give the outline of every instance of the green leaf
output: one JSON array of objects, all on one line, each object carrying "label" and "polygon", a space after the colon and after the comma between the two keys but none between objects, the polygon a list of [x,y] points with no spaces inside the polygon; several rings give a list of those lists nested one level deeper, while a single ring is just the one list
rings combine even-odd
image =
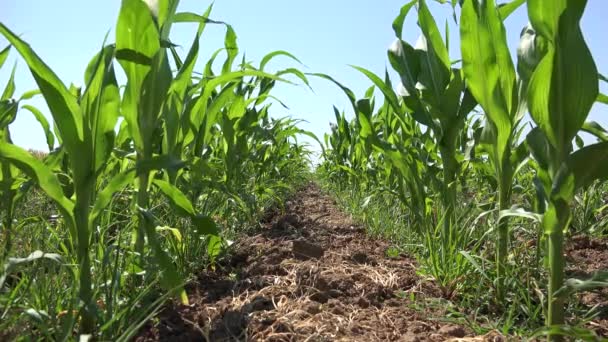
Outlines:
[{"label": "green leaf", "polygon": [[[307,85],[310,90],[312,90],[312,87],[311,87],[307,78],[304,73],[299,70],[295,68],[289,68],[278,71],[275,75],[277,76],[281,76],[287,74],[291,74],[295,76],[301,80],[305,85]],[[285,105],[282,106],[286,107]]]},{"label": "green leaf", "polygon": [[361,126],[361,129],[359,133],[362,138],[374,137],[374,132],[373,125],[371,121],[372,120],[372,116],[370,104],[370,99],[362,99],[357,101],[357,105],[358,109],[357,114],[358,121]]},{"label": "green leaf", "polygon": [[175,18],[177,8],[179,4],[179,0],[159,0],[158,3],[159,4],[158,15],[156,19],[160,30],[160,37],[162,41],[168,41],[169,36],[172,25],[174,22],[174,16]]},{"label": "green leaf", "polygon": [[426,88],[430,90],[434,102],[438,103],[442,93],[449,81],[451,64],[446,45],[433,17],[424,0],[419,0],[418,19],[419,25],[423,33],[419,40],[420,46],[416,46],[421,64],[421,74],[418,81]]},{"label": "green leaf", "polygon": [[[186,98],[186,92],[192,81],[192,73],[198,57],[200,45],[200,36],[204,28],[204,23],[200,23],[198,31],[194,39],[185,61],[182,63],[176,76],[173,80],[170,87],[168,96],[163,113],[165,122],[164,128],[165,130],[165,135],[164,137],[167,151],[170,153],[179,153],[175,150],[178,143],[178,136],[181,122],[180,115],[183,111]],[[204,16],[209,15],[212,7],[210,6]]]},{"label": "green leaf", "polygon": [[59,264],[63,264],[63,261],[60,255],[55,253],[45,253],[37,249],[28,256],[24,258],[9,258],[2,268],[4,268],[2,273],[0,276],[0,288],[3,288],[7,277],[14,268],[22,264],[29,263],[39,260],[43,259],[47,259]]},{"label": "green leaf", "polygon": [[175,186],[163,180],[157,179],[153,180],[153,184],[158,187],[161,191],[170,201],[172,205],[177,211],[177,212],[183,216],[192,216],[196,215],[194,208],[192,204],[188,198]]},{"label": "green leaf", "polygon": [[404,22],[407,15],[411,9],[418,1],[419,0],[413,0],[408,3],[407,3],[400,9],[400,13],[395,19],[393,22],[392,27],[394,31],[396,37],[400,39],[401,41]]},{"label": "green leaf", "polygon": [[214,76],[213,69],[212,71],[213,64],[218,55],[225,49],[221,48],[215,51],[207,62],[205,68],[204,74],[202,75],[206,78],[209,78]]},{"label": "green leaf", "polygon": [[[160,48],[160,39],[158,31],[145,3],[140,0],[123,0],[116,28],[116,56],[128,79],[124,92],[122,104],[122,113],[128,124],[128,129],[137,149],[143,149],[143,143],[139,118],[139,105],[142,100],[141,95],[144,81],[151,69],[152,60],[157,54]],[[158,113],[145,113],[151,115]]]},{"label": "green leaf", "polygon": [[584,292],[604,288],[608,288],[608,272],[598,272],[591,277],[591,278],[586,280],[571,278],[566,280],[564,288],[560,289],[559,293],[565,295],[570,295],[577,292]]},{"label": "green leaf", "polygon": [[155,135],[162,113],[163,104],[165,103],[173,78],[167,55],[165,49],[160,49],[153,59],[152,70],[147,74],[142,87],[142,93],[138,119],[143,140],[144,145],[149,151],[157,138]]},{"label": "green leaf", "polygon": [[13,68],[8,82],[2,94],[2,96],[0,96],[0,100],[7,100],[13,97],[15,90],[15,80],[14,82],[16,67],[16,63]]},{"label": "green leaf", "polygon": [[597,69],[590,51],[584,39],[579,24],[586,4],[585,0],[578,1],[564,0],[528,0],[528,11],[531,22],[541,40],[536,45],[543,43],[546,52],[538,65],[531,78],[528,91],[529,109],[533,119],[545,133],[548,139],[558,152],[562,154],[566,151],[573,138],[581,127],[598,95],[598,88]]},{"label": "green leaf", "polygon": [[393,42],[388,51],[388,57],[393,69],[399,73],[403,85],[408,94],[403,94],[401,95],[410,95],[414,96],[417,94],[416,85],[420,71],[420,62],[417,53],[413,47],[401,39],[398,39]]},{"label": "green leaf", "polygon": [[178,23],[207,23],[218,24],[229,25],[222,21],[218,21],[208,18],[208,14],[209,14],[212,7],[211,5],[203,16],[194,13],[188,12],[180,12],[175,14],[173,18],[173,22]]},{"label": "green leaf", "polygon": [[1,69],[8,57],[11,47],[11,45],[9,45],[0,51],[0,69]]},{"label": "green leaf", "polygon": [[219,229],[214,221],[210,217],[201,215],[196,215],[191,218],[196,228],[197,235],[201,236],[214,235],[219,235]]},{"label": "green leaf", "polygon": [[552,154],[551,147],[544,133],[540,128],[537,127],[530,131],[526,138],[526,143],[533,157],[537,162],[543,170],[548,170],[551,162]]},{"label": "green leaf", "polygon": [[47,145],[51,152],[54,148],[54,142],[55,138],[48,122],[43,114],[36,108],[30,105],[25,105],[21,107],[31,112],[40,124],[44,131],[46,139]]},{"label": "green leaf", "polygon": [[155,260],[162,270],[161,277],[161,284],[165,290],[172,290],[179,287],[178,291],[182,304],[188,305],[188,298],[186,292],[183,288],[183,281],[182,276],[178,273],[177,268],[167,253],[163,250],[161,245],[158,240],[155,227],[158,226],[154,217],[150,212],[141,208],[138,208],[140,214],[146,222],[145,226],[149,244],[153,251]]},{"label": "green leaf", "polygon": [[512,152],[510,158],[510,164],[513,166],[515,173],[522,167],[525,165],[525,160],[529,157],[530,153],[528,149],[528,146],[525,141],[517,146]]},{"label": "green leaf", "polygon": [[498,8],[499,13],[500,17],[503,21],[509,17],[514,11],[526,2],[526,0],[514,0],[505,4],[501,4]]},{"label": "green leaf", "polygon": [[137,174],[141,174],[148,173],[154,170],[161,170],[176,171],[186,166],[186,162],[174,156],[165,154],[163,155],[154,156],[150,159],[142,160],[137,161],[136,167],[137,171]]},{"label": "green leaf", "polygon": [[598,123],[594,121],[589,121],[591,122],[585,122],[582,127],[581,130],[591,134],[595,136],[597,138],[602,141],[608,141],[608,131],[607,131]]},{"label": "green leaf", "polygon": [[41,94],[40,90],[36,89],[35,90],[31,90],[26,92],[21,95],[20,100],[28,100],[32,98],[37,95],[39,95]]},{"label": "green leaf", "polygon": [[572,175],[574,178],[574,192],[578,189],[587,187],[597,180],[603,180],[608,179],[608,141],[602,142],[586,146],[570,154],[565,164],[561,167],[556,176],[554,183],[554,190],[560,188],[565,181]]},{"label": "green leaf", "polygon": [[77,100],[69,91],[61,81],[52,71],[35,53],[28,44],[23,41],[0,22],[0,32],[17,50],[25,60],[47,103],[64,143],[71,154],[76,155],[82,153],[81,148],[84,139],[83,134],[83,124],[82,115]]},{"label": "green leaf", "polygon": [[513,120],[517,107],[516,100],[514,96],[515,80],[515,69],[508,49],[505,29],[493,0],[484,1],[476,7],[476,1],[470,0],[464,3],[460,22],[461,42],[461,48],[464,72],[468,88],[484,110],[487,117],[495,127],[494,139],[496,167],[500,170],[505,157],[505,153],[509,147],[512,134]]},{"label": "green leaf", "polygon": [[156,178],[153,182],[169,200],[172,206],[178,214],[184,217],[190,217],[196,228],[197,235],[202,236],[218,234],[219,231],[215,223],[212,219],[206,216],[197,215],[193,206],[189,199],[175,186],[165,181]]},{"label": "green leaf", "polygon": [[219,236],[215,235],[210,235],[209,238],[207,248],[207,253],[208,257],[211,259],[212,263],[221,253],[223,245],[222,240]]},{"label": "green leaf", "polygon": [[0,159],[8,161],[17,167],[29,177],[33,179],[39,186],[58,206],[69,225],[73,227],[73,213],[74,203],[64,196],[61,184],[54,173],[41,161],[40,161],[28,152],[17,146],[4,142],[0,142]]},{"label": "green leaf", "polygon": [[4,128],[5,128],[15,120],[18,110],[18,103],[12,99],[10,100],[0,100],[0,132],[3,132]]},{"label": "green leaf", "polygon": [[269,62],[274,58],[278,56],[285,56],[299,63],[300,64],[302,64],[300,60],[289,52],[281,50],[277,50],[270,53],[269,53],[263,57],[260,63],[259,69],[263,71],[268,62]]},{"label": "green leaf", "polygon": [[91,227],[95,221],[102,212],[111,202],[114,198],[116,193],[122,190],[135,179],[135,169],[130,169],[119,173],[112,177],[103,190],[98,193],[89,215],[89,222]]},{"label": "green leaf", "polygon": [[227,29],[224,43],[227,54],[227,58],[223,66],[222,71],[223,74],[230,72],[232,70],[232,66],[235,59],[239,52],[237,42],[237,37],[235,31],[231,25],[227,25]]},{"label": "green leaf", "polygon": [[332,77],[326,74],[318,73],[312,73],[308,74],[310,75],[322,78],[330,81],[337,85],[347,96],[350,101],[354,111],[356,113],[357,109],[356,102],[356,97],[352,91],[352,90],[345,86],[341,83],[336,80]]},{"label": "green leaf", "polygon": [[90,62],[85,78],[87,81],[87,87],[82,97],[81,104],[85,118],[88,122],[91,136],[91,151],[93,159],[92,171],[97,174],[104,168],[109,157],[114,147],[115,134],[115,129],[118,119],[120,103],[120,97],[118,85],[113,65],[114,48],[111,44],[102,49],[98,55]]},{"label": "green leaf", "polygon": [[366,69],[356,66],[351,66],[362,73],[372,81],[378,88],[383,94],[393,109],[397,113],[401,113],[401,107],[399,103],[398,99],[394,91],[379,77],[370,71]]}]

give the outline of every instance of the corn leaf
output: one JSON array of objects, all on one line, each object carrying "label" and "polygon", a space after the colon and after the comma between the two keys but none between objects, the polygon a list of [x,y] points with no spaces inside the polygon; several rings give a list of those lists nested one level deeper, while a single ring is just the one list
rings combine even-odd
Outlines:
[{"label": "corn leaf", "polygon": [[546,52],[532,75],[528,90],[529,110],[533,119],[545,133],[552,145],[559,151],[565,151],[575,135],[583,124],[598,94],[598,81],[596,76],[598,72],[590,51],[583,37],[579,24],[587,1],[583,0],[528,0],[528,11],[531,22],[541,39],[537,44],[543,43]]},{"label": "corn leaf", "polygon": [[156,26],[145,3],[140,0],[123,0],[116,28],[116,56],[128,79],[124,92],[122,104],[122,113],[127,122],[130,135],[138,149],[143,149],[143,143],[139,119],[139,105],[144,81],[151,69],[153,57],[157,55],[160,48],[159,35]]},{"label": "corn leaf", "polygon": [[602,142],[586,146],[572,153],[568,158],[566,162],[560,169],[557,174],[553,187],[555,192],[561,192],[561,189],[571,176],[574,178],[574,192],[578,189],[587,187],[595,181],[608,179],[608,141]]},{"label": "corn leaf", "polygon": [[11,45],[9,45],[0,51],[0,69],[1,69],[8,57],[11,47]]},{"label": "corn leaf", "polygon": [[496,166],[501,169],[505,153],[510,144],[513,122],[513,117],[516,108],[514,95],[515,81],[515,71],[507,45],[505,29],[493,0],[483,1],[479,3],[475,0],[466,0],[462,9],[460,30],[461,34],[461,48],[463,63],[463,69],[469,90],[477,100],[484,110],[488,118],[495,127],[492,131],[491,139],[495,149]]},{"label": "corn leaf", "polygon": [[81,101],[81,105],[85,118],[88,122],[91,138],[90,146],[93,158],[92,171],[97,174],[102,170],[114,146],[115,134],[115,127],[118,120],[120,101],[120,97],[118,85],[114,71],[113,62],[114,48],[111,44],[102,49],[100,53],[91,61],[88,67],[85,79],[87,79],[87,87]]},{"label": "corn leaf", "polygon": [[12,97],[13,97],[15,90],[15,80],[14,82],[16,68],[16,64],[15,64],[11,72],[11,74],[6,86],[2,94],[2,96],[0,96],[0,100],[6,100]]},{"label": "corn leaf", "polygon": [[64,196],[63,190],[61,184],[54,173],[41,161],[28,152],[17,146],[4,142],[0,142],[0,159],[8,161],[17,167],[29,177],[33,179],[40,187],[58,206],[69,225],[73,219],[73,212],[74,205],[69,199]]},{"label": "corn leaf", "polygon": [[167,197],[174,208],[183,216],[192,216],[196,215],[193,205],[190,201],[178,188],[171,184],[165,181],[158,179],[153,180],[153,184],[159,188],[163,194]]},{"label": "corn leaf", "polygon": [[265,55],[262,59],[260,63],[259,70],[263,71],[266,65],[273,59],[278,56],[285,56],[299,63],[300,64],[302,64],[300,60],[292,54],[286,51],[282,50],[278,50],[269,53]]},{"label": "corn leaf", "polygon": [[102,212],[111,202],[114,198],[115,194],[122,190],[134,180],[135,176],[135,169],[130,169],[124,172],[121,172],[112,177],[103,190],[98,193],[93,206],[89,215],[89,222],[91,226]]},{"label": "corn leaf", "polygon": [[138,208],[141,215],[146,222],[145,227],[149,245],[151,246],[154,253],[155,260],[162,270],[161,277],[161,284],[165,290],[172,290],[179,287],[178,293],[182,304],[187,305],[189,302],[186,291],[183,288],[183,281],[182,277],[178,272],[169,255],[163,250],[161,245],[158,240],[155,228],[157,226],[156,221],[152,214],[148,211],[141,208]]},{"label": "corn leaf", "polygon": [[420,62],[417,53],[413,47],[401,39],[396,39],[388,51],[388,57],[393,69],[399,73],[403,86],[408,94],[400,94],[404,96],[410,95],[415,96],[417,92],[416,85],[420,71]]},{"label": "corn leaf", "polygon": [[54,148],[54,143],[55,137],[46,118],[42,112],[36,108],[30,105],[25,105],[21,107],[27,110],[33,114],[35,118],[40,124],[43,129],[46,138],[47,146],[51,152]]},{"label": "corn leaf", "polygon": [[81,145],[84,139],[83,134],[83,124],[82,115],[76,99],[69,91],[57,76],[53,72],[35,53],[28,44],[23,41],[0,22],[0,32],[17,50],[25,60],[40,90],[44,97],[49,108],[66,147],[72,154],[77,155],[81,150]]},{"label": "corn leaf", "polygon": [[526,0],[514,0],[507,3],[503,4],[501,4],[498,8],[498,12],[499,10],[500,17],[503,21],[509,17],[513,12],[526,2]]},{"label": "corn leaf", "polygon": [[449,74],[451,63],[445,43],[434,19],[424,0],[419,0],[418,21],[423,34],[420,38],[420,46],[416,48],[420,56],[421,64],[421,74],[418,81],[427,89],[428,89],[434,97],[434,101],[438,102],[443,91],[449,81],[450,76]]},{"label": "corn leaf", "polygon": [[395,112],[398,113],[402,112],[398,99],[393,89],[392,89],[379,77],[370,71],[364,68],[356,66],[351,66],[362,73],[369,79],[378,87],[385,97]]},{"label": "corn leaf", "polygon": [[412,0],[401,7],[400,12],[401,13],[397,16],[393,22],[392,27],[394,31],[396,37],[401,41],[404,22],[407,16],[407,15],[411,9],[418,1],[419,0]]},{"label": "corn leaf", "polygon": [[591,122],[585,122],[582,127],[581,130],[593,135],[599,139],[600,140],[604,141],[608,141],[608,131],[607,131],[598,123],[594,121],[589,121]]}]

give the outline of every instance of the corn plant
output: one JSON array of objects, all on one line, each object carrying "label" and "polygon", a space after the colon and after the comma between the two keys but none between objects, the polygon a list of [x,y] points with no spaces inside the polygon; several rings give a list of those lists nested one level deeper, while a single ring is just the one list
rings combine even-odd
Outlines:
[{"label": "corn plant", "polygon": [[[526,78],[517,79],[506,41],[506,32],[502,22],[506,17],[492,0],[486,1],[469,0],[464,2],[460,22],[462,61],[465,77],[469,89],[485,112],[487,119],[482,135],[482,142],[489,145],[489,155],[495,171],[498,185],[498,207],[500,211],[507,210],[511,205],[511,196],[514,173],[526,156],[525,147],[513,149],[517,132],[516,128],[523,116],[526,108],[525,102]],[[497,231],[497,250],[496,254],[497,276],[497,294],[500,302],[504,297],[504,268],[508,252],[509,230],[507,220],[503,218],[499,220]]]},{"label": "corn plant", "polygon": [[[1,260],[6,258],[11,248],[15,204],[24,195],[27,182],[27,180],[18,174],[18,169],[11,163],[3,160],[0,164],[0,185],[3,196],[0,208],[0,212],[4,212],[2,225],[5,244],[5,248]],[[31,98],[37,94],[37,91],[31,91],[24,94],[17,100],[13,99],[15,88],[15,66],[12,70],[10,77],[0,97],[0,141],[12,144],[9,126],[15,119],[17,114],[20,103]],[[29,105],[23,105],[24,108],[30,110],[42,127],[44,129],[48,144],[51,149],[54,143],[54,136],[50,131],[48,122],[42,114],[33,107]],[[8,56],[10,49],[10,45],[0,52],[0,67],[1,69]]]},{"label": "corn plant", "polygon": [[580,21],[587,1],[555,1],[529,0],[528,5],[528,15],[536,36],[533,44],[542,58],[532,73],[527,94],[530,114],[538,127],[528,135],[528,142],[540,169],[539,176],[544,186],[544,195],[548,203],[542,222],[547,242],[547,260],[549,273],[547,323],[549,334],[549,340],[561,340],[559,329],[565,322],[564,311],[565,293],[564,288],[564,233],[571,220],[571,204],[576,190],[590,185],[595,179],[606,178],[606,168],[608,161],[608,143],[602,142],[584,147],[573,152],[572,140],[583,125],[588,114],[598,95],[598,73],[592,56],[585,42],[580,27]]},{"label": "corn plant", "polygon": [[[446,235],[449,230],[449,225],[455,222],[454,210],[457,198],[457,176],[460,172],[460,166],[456,156],[458,151],[457,141],[467,116],[477,104],[470,92],[460,69],[454,68],[448,55],[448,44],[444,41],[433,17],[425,2],[422,0],[410,2],[403,6],[399,15],[392,24],[397,38],[388,51],[389,59],[393,68],[398,72],[401,79],[400,94],[405,105],[415,120],[428,127],[433,134],[441,158],[443,178],[442,201],[447,214],[445,221]],[[422,32],[415,47],[402,40],[402,29],[406,16],[415,4],[418,4],[418,23]]]},{"label": "corn plant", "polygon": [[[120,181],[122,185],[137,177],[137,190],[136,203],[138,214],[138,227],[135,240],[135,250],[143,256],[145,236],[164,274],[161,280],[167,291],[181,285],[181,276],[172,265],[171,259],[162,248],[155,229],[155,219],[150,210],[150,188],[152,184],[164,194],[179,214],[191,218],[197,234],[217,234],[215,227],[207,217],[199,215],[185,195],[173,183],[151,177],[158,168],[170,170],[180,163],[155,152],[158,139],[156,133],[162,126],[162,117],[170,115],[173,123],[175,114],[179,108],[174,107],[176,102],[182,100],[189,82],[198,49],[198,40],[206,22],[206,18],[201,18],[194,44],[185,63],[181,64],[177,76],[173,76],[169,63],[166,45],[169,40],[170,27],[181,17],[175,12],[179,1],[162,1],[156,4],[158,7],[148,7],[144,2],[136,0],[124,0],[122,5],[117,24],[116,35],[116,58],[122,67],[127,77],[127,83],[121,106],[128,134],[136,153],[137,168],[135,172],[125,173]],[[188,302],[185,292],[181,291],[181,301]],[[172,172],[171,182],[176,177]],[[209,243],[215,243],[216,239],[211,239]]]},{"label": "corn plant", "polygon": [[91,232],[90,208],[95,199],[97,180],[110,154],[113,144],[113,130],[117,120],[119,96],[118,87],[111,62],[113,50],[111,46],[103,48],[100,53],[91,63],[85,76],[88,87],[81,98],[75,97],[69,90],[35,53],[28,45],[4,26],[0,24],[0,31],[25,59],[50,109],[63,141],[64,147],[71,156],[79,156],[78,160],[72,160],[70,165],[74,186],[74,201],[65,197],[58,180],[49,168],[25,151],[9,143],[1,143],[0,154],[3,159],[9,161],[36,180],[40,186],[57,204],[62,212],[72,238],[72,248],[76,253],[79,266],[79,297],[82,302],[82,332],[89,333],[94,329],[94,312],[93,295],[91,287],[91,269],[89,251]]},{"label": "corn plant", "polygon": [[[4,219],[2,225],[5,242],[4,251],[1,260],[5,260],[11,247],[14,205],[16,194],[14,183],[15,179],[14,168],[10,163],[2,162],[0,168],[0,179],[3,195],[1,208],[4,213]],[[11,98],[14,93],[14,69],[0,99],[0,140],[11,144],[10,133],[7,126],[13,121],[16,116],[18,105]],[[0,52],[0,69],[5,62],[8,56],[10,49],[10,45]]]}]

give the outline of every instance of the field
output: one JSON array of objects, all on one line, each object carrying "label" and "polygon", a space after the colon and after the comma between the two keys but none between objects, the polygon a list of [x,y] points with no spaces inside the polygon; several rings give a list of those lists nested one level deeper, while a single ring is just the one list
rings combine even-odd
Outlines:
[{"label": "field", "polygon": [[[387,52],[389,71],[380,76],[359,65],[352,68],[369,80],[369,89],[360,97],[333,75],[303,71],[303,62],[286,50],[271,51],[258,62],[249,62],[240,51],[233,26],[212,16],[212,5],[202,14],[178,11],[178,0],[122,0],[113,38],[108,36],[83,72],[84,86],[66,85],[26,41],[0,22],[0,34],[9,44],[0,51],[0,68],[6,68],[9,55],[19,56],[39,88],[17,95],[14,67],[0,96],[0,341],[100,341],[415,341],[608,340],[608,131],[588,117],[592,108],[606,108],[608,97],[599,91],[608,79],[600,73],[580,25],[586,0],[514,0],[499,4],[492,0],[436,1],[452,9],[460,40],[451,41],[425,0],[407,1],[392,23],[395,37]],[[274,95],[278,84],[310,86],[313,77],[341,89],[351,108],[327,110],[336,118],[322,138],[302,128],[302,120],[272,115],[275,107],[288,105]],[[11,126],[20,115],[34,115],[49,147],[45,151],[27,150],[13,143]],[[224,44],[199,68],[204,32],[209,24],[225,28]],[[182,23],[196,24],[192,43],[172,41],[171,28]],[[525,4],[529,23],[524,29],[505,26],[506,18]],[[405,21],[416,21],[421,34],[414,45],[403,38]],[[510,52],[506,38],[516,33],[521,38],[517,51]],[[275,58],[293,65],[271,72]],[[32,105],[33,98],[43,98],[49,113]],[[450,46],[459,48],[459,58],[450,57]]]}]

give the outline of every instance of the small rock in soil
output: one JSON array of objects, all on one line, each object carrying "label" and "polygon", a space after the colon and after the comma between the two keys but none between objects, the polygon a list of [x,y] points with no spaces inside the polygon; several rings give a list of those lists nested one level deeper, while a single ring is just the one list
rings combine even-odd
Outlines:
[{"label": "small rock in soil", "polygon": [[466,333],[462,327],[454,325],[446,325],[442,327],[441,327],[439,331],[437,331],[441,334],[445,336],[456,337],[460,338],[465,336],[467,334]]},{"label": "small rock in soil", "polygon": [[415,335],[409,335],[409,334],[404,336],[398,341],[403,342],[417,342],[421,341],[419,337]]},{"label": "small rock in soil", "polygon": [[374,266],[372,265],[378,264],[372,258],[368,257],[368,255],[364,253],[356,252],[351,257],[351,259],[355,262],[359,264],[368,264]]},{"label": "small rock in soil", "polygon": [[358,305],[363,308],[368,308],[370,306],[370,302],[365,298],[364,297],[360,297],[357,302]]},{"label": "small rock in soil", "polygon": [[270,310],[274,309],[274,306],[271,300],[267,298],[263,297],[255,297],[252,301],[244,306],[243,307],[242,311],[246,313],[250,313],[258,311],[263,311]]},{"label": "small rock in soil", "polygon": [[321,307],[319,303],[314,301],[312,301],[305,304],[303,309],[307,312],[313,315],[317,314],[321,312]]},{"label": "small rock in soil", "polygon": [[324,249],[317,245],[300,240],[294,240],[292,243],[292,250],[293,254],[297,257],[318,259],[324,256]]},{"label": "small rock in soil", "polygon": [[328,295],[333,298],[338,298],[342,296],[343,295],[342,291],[341,291],[337,289],[331,289],[328,291]]},{"label": "small rock in soil", "polygon": [[311,301],[315,301],[314,302],[323,304],[327,302],[329,298],[328,294],[324,292],[318,292],[313,294],[309,297]]},{"label": "small rock in soil", "polygon": [[227,331],[231,334],[236,336],[240,336],[245,328],[247,324],[246,320],[244,316],[241,312],[231,310],[226,312],[225,311],[222,321]]},{"label": "small rock in soil", "polygon": [[299,219],[297,215],[291,214],[290,214],[282,216],[273,226],[273,229],[282,230],[288,230],[290,226],[297,227],[300,220]]},{"label": "small rock in soil", "polygon": [[429,340],[431,341],[438,342],[445,341],[445,337],[440,334],[435,334],[437,333],[429,335]]}]

